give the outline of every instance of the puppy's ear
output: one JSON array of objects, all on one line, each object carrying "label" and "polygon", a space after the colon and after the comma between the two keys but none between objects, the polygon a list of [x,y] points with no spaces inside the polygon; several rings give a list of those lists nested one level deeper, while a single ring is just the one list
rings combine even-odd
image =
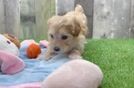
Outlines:
[{"label": "puppy's ear", "polygon": [[79,4],[77,4],[75,8],[75,12],[85,13],[84,12],[84,11],[83,7]]},{"label": "puppy's ear", "polygon": [[77,37],[79,34],[81,30],[81,27],[78,21],[75,20],[77,19],[73,19],[73,21],[69,22],[67,20],[63,20],[61,24],[62,24],[62,27],[65,27],[69,33],[75,37]]},{"label": "puppy's ear", "polygon": [[81,30],[81,27],[79,23],[75,18],[74,21],[74,29],[72,30],[73,32],[73,34],[76,38],[78,36]]}]

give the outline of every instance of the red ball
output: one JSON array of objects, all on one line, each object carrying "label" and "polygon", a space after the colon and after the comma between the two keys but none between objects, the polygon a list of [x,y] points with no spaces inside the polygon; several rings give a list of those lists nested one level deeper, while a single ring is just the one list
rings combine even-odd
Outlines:
[{"label": "red ball", "polygon": [[41,47],[40,49],[39,45],[33,43],[28,46],[30,47],[28,47],[26,52],[28,57],[32,59],[34,59],[38,57],[38,56],[41,52]]}]

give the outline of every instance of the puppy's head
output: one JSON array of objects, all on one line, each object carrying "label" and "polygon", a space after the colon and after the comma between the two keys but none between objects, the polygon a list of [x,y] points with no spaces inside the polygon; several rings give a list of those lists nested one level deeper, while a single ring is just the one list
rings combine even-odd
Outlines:
[{"label": "puppy's head", "polygon": [[[48,33],[49,42],[49,46],[48,48],[51,52],[56,54],[61,53],[68,53],[76,47],[79,40],[79,37],[82,33],[83,36],[83,25],[81,23],[82,20],[79,20],[82,18],[78,17],[77,18],[76,11],[72,11],[68,13],[63,16],[54,16],[48,20],[48,24],[49,28]],[[79,14],[80,17],[80,14],[79,13],[82,13],[77,11],[78,15]]]},{"label": "puppy's head", "polygon": [[76,23],[78,22],[74,20],[76,19],[73,19],[71,20],[64,17],[55,16],[51,18],[48,23],[49,27],[48,33],[49,43],[49,50],[50,48],[52,52],[55,53],[66,53],[73,49],[73,48],[81,30],[79,23]]}]

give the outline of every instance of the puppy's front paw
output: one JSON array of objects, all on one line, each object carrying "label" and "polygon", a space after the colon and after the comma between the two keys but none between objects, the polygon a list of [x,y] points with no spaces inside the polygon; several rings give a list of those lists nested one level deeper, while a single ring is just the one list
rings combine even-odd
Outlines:
[{"label": "puppy's front paw", "polygon": [[79,55],[74,54],[70,54],[69,57],[71,59],[81,59],[83,58]]},{"label": "puppy's front paw", "polygon": [[69,54],[69,58],[72,59],[82,59],[80,52],[78,50],[74,50]]},{"label": "puppy's front paw", "polygon": [[49,60],[53,57],[52,53],[48,52],[46,52],[45,56],[45,60]]}]

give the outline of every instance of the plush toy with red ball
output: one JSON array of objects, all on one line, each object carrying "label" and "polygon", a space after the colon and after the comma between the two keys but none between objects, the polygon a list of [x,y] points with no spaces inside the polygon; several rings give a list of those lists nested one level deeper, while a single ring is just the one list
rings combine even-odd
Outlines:
[{"label": "plush toy with red ball", "polygon": [[41,51],[41,48],[47,48],[48,42],[47,40],[42,40],[38,43],[33,40],[25,40],[21,42],[21,46],[20,50],[25,52],[25,55],[30,59],[38,59],[36,58],[40,55]]}]

